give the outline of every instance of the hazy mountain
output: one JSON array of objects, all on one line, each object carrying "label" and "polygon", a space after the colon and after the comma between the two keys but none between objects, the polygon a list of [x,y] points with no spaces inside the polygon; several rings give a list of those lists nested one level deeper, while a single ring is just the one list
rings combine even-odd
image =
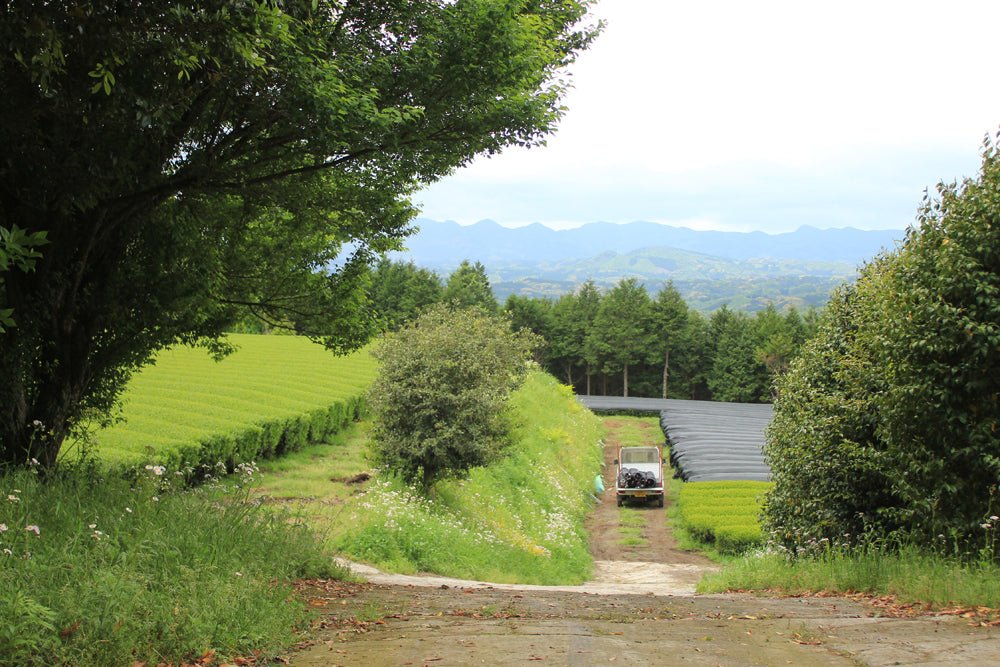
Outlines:
[{"label": "hazy mountain", "polygon": [[404,255],[422,266],[446,268],[455,266],[463,259],[482,261],[489,269],[499,262],[548,262],[590,258],[609,251],[623,254],[650,247],[670,247],[735,260],[770,259],[847,262],[855,266],[886,248],[891,248],[903,235],[902,230],[864,231],[851,228],[821,230],[805,226],[793,232],[779,234],[700,231],[646,222],[635,222],[627,224],[591,223],[574,229],[558,231],[536,224],[510,230],[488,219],[469,226],[418,218],[419,232],[407,240],[408,252]]},{"label": "hazy mountain", "polygon": [[698,231],[645,222],[625,224],[595,223],[571,230],[555,231],[538,224],[511,230],[489,220],[467,226],[418,218],[419,232],[407,240],[408,251],[399,255],[445,276],[466,259],[485,264],[496,296],[502,301],[510,294],[553,297],[573,290],[588,278],[604,289],[610,288],[622,278],[636,277],[653,293],[671,280],[692,307],[709,311],[726,303],[735,309],[757,310],[771,303],[801,307],[824,304],[831,288],[854,277],[858,266],[881,251],[893,247],[903,231],[864,231],[850,228],[823,230],[808,227],[782,234]]}]

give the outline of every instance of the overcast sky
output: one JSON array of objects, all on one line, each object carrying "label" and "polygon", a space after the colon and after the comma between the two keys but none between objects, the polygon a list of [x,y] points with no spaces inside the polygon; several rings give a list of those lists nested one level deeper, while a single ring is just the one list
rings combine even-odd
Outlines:
[{"label": "overcast sky", "polygon": [[537,221],[557,229],[597,221],[622,222],[645,220],[701,229],[791,231],[802,225],[872,229],[903,228],[912,222],[925,187],[977,173],[982,138],[1000,128],[1000,87],[997,83],[996,29],[1000,22],[998,0],[862,1],[601,0],[593,13],[607,22],[606,30],[572,68],[574,88],[564,100],[569,109],[557,133],[541,148],[508,151],[496,158],[479,160],[415,196],[424,217],[468,223],[488,218],[512,227]]}]

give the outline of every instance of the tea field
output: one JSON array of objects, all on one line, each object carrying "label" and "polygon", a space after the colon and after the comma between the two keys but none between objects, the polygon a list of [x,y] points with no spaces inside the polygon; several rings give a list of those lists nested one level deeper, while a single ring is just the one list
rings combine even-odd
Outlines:
[{"label": "tea field", "polygon": [[181,466],[220,460],[232,463],[300,448],[307,442],[321,440],[354,418],[362,408],[363,395],[376,373],[376,362],[365,349],[340,358],[305,338],[293,336],[236,334],[229,336],[237,351],[220,361],[214,361],[205,350],[180,347],[160,352],[154,365],[145,368],[132,379],[123,398],[123,421],[93,434],[96,456],[109,462],[157,462]]},{"label": "tea field", "polygon": [[696,540],[713,545],[719,552],[731,554],[739,553],[751,547],[762,544],[763,540],[759,519],[764,495],[773,486],[773,482],[751,481],[707,481],[703,482],[686,482],[681,486],[677,501],[680,523]]}]

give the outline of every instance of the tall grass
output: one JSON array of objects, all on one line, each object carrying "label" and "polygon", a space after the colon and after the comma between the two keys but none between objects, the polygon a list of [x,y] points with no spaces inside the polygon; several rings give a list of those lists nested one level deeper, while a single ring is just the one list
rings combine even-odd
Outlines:
[{"label": "tall grass", "polygon": [[777,590],[792,594],[815,591],[893,595],[903,602],[919,602],[941,607],[956,605],[1000,608],[1000,567],[990,561],[973,562],[909,546],[895,551],[873,546],[852,549],[832,548],[812,556],[790,560],[784,554],[763,552],[750,553],[729,562],[721,572],[706,575],[699,585],[699,592],[719,592],[727,590]]},{"label": "tall grass", "polygon": [[91,468],[64,471],[42,482],[28,471],[0,476],[0,665],[116,665],[190,662],[212,649],[221,656],[272,655],[288,645],[307,618],[303,604],[292,596],[288,581],[296,577],[339,575],[313,535],[272,512],[262,512],[239,487],[203,488],[182,493],[170,490],[170,472],[151,466],[129,480]]},{"label": "tall grass", "polygon": [[439,482],[430,498],[424,497],[394,477],[381,477],[371,484],[348,519],[356,528],[338,539],[338,547],[351,556],[399,572],[429,571],[451,576],[495,581],[546,584],[577,583],[588,579],[592,566],[583,522],[592,505],[593,480],[601,465],[600,421],[576,401],[571,391],[543,373],[535,372],[512,398],[518,421],[507,457],[487,467],[474,469],[467,480]]}]

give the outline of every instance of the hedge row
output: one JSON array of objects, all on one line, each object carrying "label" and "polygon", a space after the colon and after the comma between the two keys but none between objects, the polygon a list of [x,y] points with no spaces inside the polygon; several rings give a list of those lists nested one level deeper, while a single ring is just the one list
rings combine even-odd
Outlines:
[{"label": "hedge row", "polygon": [[365,412],[365,400],[361,395],[339,400],[327,407],[298,416],[255,424],[235,432],[215,434],[189,445],[183,445],[160,453],[158,463],[170,469],[187,471],[194,476],[199,470],[212,469],[220,462],[224,463],[229,472],[242,463],[277,457],[301,449],[309,444],[325,442],[332,436],[363,416]]}]

